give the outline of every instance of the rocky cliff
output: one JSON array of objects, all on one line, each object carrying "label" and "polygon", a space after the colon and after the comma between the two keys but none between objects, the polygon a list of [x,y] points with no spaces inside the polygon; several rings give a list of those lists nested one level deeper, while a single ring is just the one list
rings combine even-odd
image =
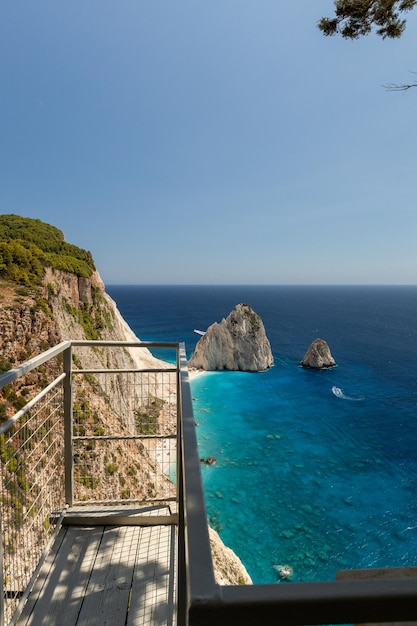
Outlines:
[{"label": "rocky cliff", "polygon": [[213,562],[216,582],[221,585],[236,584],[252,584],[252,581],[246,569],[238,557],[231,549],[224,545],[217,532],[213,529],[209,527],[209,535]]},{"label": "rocky cliff", "polygon": [[249,371],[253,372],[266,370],[273,365],[273,358],[271,349],[262,320],[248,304],[237,304],[225,320],[212,324],[196,345],[195,351],[189,362],[190,368],[209,370],[230,370]]},{"label": "rocky cliff", "polygon": [[[63,340],[70,339],[137,340],[133,332],[120,314],[115,303],[106,292],[98,272],[94,271],[90,278],[81,278],[73,274],[48,267],[45,272],[41,285],[28,287],[18,285],[9,281],[0,281],[1,324],[0,347],[2,358],[12,362],[25,360],[34,356]],[[138,363],[144,366],[157,363],[163,367],[164,363],[155,359],[148,350],[143,350]],[[127,352],[123,355],[131,365],[139,358]]]},{"label": "rocky cliff", "polygon": [[[42,279],[29,285],[21,284],[0,278],[0,373],[37,355],[65,339],[96,339],[120,341],[138,340],[119,312],[114,302],[106,292],[98,272],[94,270],[88,277],[48,266],[44,268]],[[119,417],[117,429],[127,435],[133,424],[123,421],[122,416],[138,408],[134,391],[125,392],[116,374],[105,394],[97,390],[97,379],[93,382],[88,378],[78,392],[83,398],[88,398],[90,412],[98,415],[104,427],[114,413]],[[142,445],[132,441],[129,457],[129,471],[123,473],[126,491],[137,497],[157,497],[164,489],[169,480],[158,465],[155,454],[149,454]],[[74,366],[81,368],[146,368],[156,364],[159,368],[167,368],[171,366],[154,358],[148,350],[123,349],[87,350],[80,348],[75,351]],[[223,545],[219,538],[214,539],[211,532],[216,579],[227,584],[237,584],[250,581],[244,568],[237,557]],[[9,389],[0,391],[0,419],[5,419],[15,412],[21,400],[26,403],[18,384],[11,393]],[[163,405],[158,411],[158,419],[164,423],[164,432],[174,432],[176,427],[176,411],[175,388],[170,393],[172,401]],[[115,449],[113,453],[113,466],[121,468],[125,466],[127,460]],[[154,373],[150,387],[157,400],[160,387],[160,376]],[[56,366],[52,361],[39,376],[54,377]],[[37,373],[30,374],[30,384],[35,390],[38,383]],[[103,485],[106,495],[111,491],[111,476]],[[84,495],[88,499],[88,485],[77,485]],[[106,466],[104,458],[100,475],[106,476]],[[114,480],[120,480],[114,474]]]},{"label": "rocky cliff", "polygon": [[316,369],[322,369],[331,367],[336,365],[336,362],[331,354],[330,349],[326,341],[320,338],[317,338],[311,343],[301,363],[305,367]]},{"label": "rocky cliff", "polygon": [[[0,323],[2,331],[0,337],[1,371],[5,370],[34,356],[66,339],[96,339],[120,341],[137,339],[120,314],[114,302],[106,293],[99,275],[95,270],[89,278],[83,278],[71,273],[47,267],[41,284],[24,287],[5,281],[0,283]],[[125,381],[114,373],[106,377],[106,390],[97,376],[80,378],[77,382],[77,402],[90,415],[97,415],[91,428],[108,430],[111,422],[114,434],[136,435],[136,424],[130,419],[144,402],[142,390],[140,398],[135,387],[126,394],[124,387]],[[110,348],[93,350],[80,347],[74,349],[73,368],[90,369],[136,369],[156,365],[160,368],[169,368],[168,364],[154,358],[148,350]],[[169,480],[155,461],[155,454],[151,454],[138,441],[132,441],[130,452],[134,467],[126,477],[125,492],[134,497],[156,497],[167,489]],[[11,392],[8,387],[0,393],[0,408],[2,416],[9,417],[24,399],[22,392],[34,395],[45,374],[51,380],[55,377],[59,368],[55,360],[51,360],[41,369],[34,371],[25,379],[24,388],[20,389],[21,382],[17,380]],[[175,421],[176,407],[175,400],[170,404],[162,401],[158,419],[164,422],[164,432],[175,432]],[[100,487],[96,487],[95,492],[98,497],[112,493],[112,482],[116,491],[119,477],[115,474],[102,481]],[[151,374],[149,386],[154,396],[158,399],[162,381],[158,374]],[[81,498],[89,498],[89,487],[77,481],[77,488]],[[101,462],[98,455],[99,474],[106,477],[106,459],[104,453]],[[113,464],[119,468],[125,466],[125,461],[116,450]],[[175,393],[174,385],[171,394]]]}]

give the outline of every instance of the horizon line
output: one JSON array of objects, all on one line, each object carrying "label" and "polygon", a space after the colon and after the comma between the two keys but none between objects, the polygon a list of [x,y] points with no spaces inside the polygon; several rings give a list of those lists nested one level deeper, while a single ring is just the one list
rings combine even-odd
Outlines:
[{"label": "horizon line", "polygon": [[120,282],[109,282],[103,281],[106,286],[129,286],[152,287],[417,287],[417,284],[411,283],[213,283],[161,283],[157,282],[153,283]]}]

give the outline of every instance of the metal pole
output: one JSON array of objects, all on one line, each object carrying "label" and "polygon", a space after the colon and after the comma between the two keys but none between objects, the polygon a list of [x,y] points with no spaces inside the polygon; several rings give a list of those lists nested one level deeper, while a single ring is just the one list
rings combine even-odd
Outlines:
[{"label": "metal pole", "polygon": [[65,375],[64,384],[64,434],[65,448],[64,452],[65,460],[65,495],[67,506],[73,506],[73,414],[72,391],[72,347],[71,345],[63,352],[63,362]]},{"label": "metal pole", "polygon": [[[184,501],[182,453],[182,411],[183,407],[182,404],[181,381],[182,381],[180,363],[180,351],[177,347],[177,465],[176,470],[177,492],[178,522],[178,541],[177,545],[178,555],[177,580],[177,620],[178,626],[185,626],[187,622],[187,589],[186,566],[185,556]],[[184,344],[181,344],[181,350],[185,351]]]},{"label": "metal pole", "polygon": [[176,350],[176,381],[177,393],[176,397],[177,401],[177,421],[176,428],[177,426],[176,437],[176,475],[177,487],[176,492],[177,506],[179,506],[181,501],[180,498],[180,491],[179,486],[181,482],[180,478],[181,466],[181,453],[180,446],[182,422],[182,408],[181,385],[180,351],[180,346],[184,351],[184,344],[178,344]]}]

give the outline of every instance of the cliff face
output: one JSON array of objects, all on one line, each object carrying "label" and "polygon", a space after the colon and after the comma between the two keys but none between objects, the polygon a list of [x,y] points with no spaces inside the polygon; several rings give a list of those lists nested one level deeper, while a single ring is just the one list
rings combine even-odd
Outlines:
[{"label": "cliff face", "polygon": [[[0,323],[2,331],[0,338],[1,369],[5,370],[36,355],[66,339],[96,339],[120,341],[137,339],[119,313],[113,300],[106,294],[99,274],[95,271],[90,278],[82,278],[64,271],[47,268],[41,286],[24,287],[8,282],[0,282]],[[74,392],[77,396],[76,403],[88,409],[88,414],[97,416],[93,427],[116,434],[137,435],[136,423],[132,418],[144,404],[149,404],[150,392],[146,398],[142,387],[131,386],[126,390],[126,378],[110,373],[106,378],[92,377],[78,377],[74,384]],[[166,492],[170,481],[158,465],[154,449],[146,449],[137,441],[132,440],[129,450],[133,468],[125,477],[126,491],[132,497],[156,497]],[[149,351],[140,349],[98,348],[93,349],[80,347],[74,349],[73,367],[84,369],[131,369],[151,367],[168,368],[168,364],[154,358]],[[175,384],[168,393],[165,386],[165,395],[172,395],[172,402],[159,401],[157,419],[167,434],[176,432]],[[25,380],[25,392],[34,395],[44,375],[51,380],[58,374],[59,367],[54,359],[45,365],[45,372],[35,369]],[[21,397],[21,382],[17,380],[11,396],[6,389],[0,393],[1,414],[8,417],[13,414]],[[117,489],[118,474],[100,481],[100,487],[94,487],[98,498]],[[156,399],[162,397],[161,376],[155,373],[148,376],[148,387]],[[106,477],[106,461],[104,453],[101,459],[97,454],[98,474]],[[123,468],[127,461],[116,449],[113,461],[115,466]],[[77,481],[78,494],[88,499],[89,487]]]},{"label": "cliff face", "polygon": [[[81,278],[67,272],[47,268],[41,287],[26,288],[10,282],[0,282],[0,319],[2,331],[0,338],[0,349],[2,357],[13,363],[30,358],[63,340],[70,339],[137,340],[134,334],[120,314],[114,302],[106,293],[99,274],[95,271],[90,278]],[[144,366],[156,362],[162,367],[166,364],[156,360],[148,350],[142,350],[140,358],[129,353],[124,356],[131,365],[136,361]]]},{"label": "cliff face", "polygon": [[213,529],[209,527],[209,535],[216,582],[221,585],[236,584],[252,584],[252,581],[246,569],[240,560],[234,552],[223,544],[217,532]]},{"label": "cliff face", "polygon": [[[68,272],[46,268],[42,284],[35,287],[23,287],[8,281],[0,281],[0,363],[2,371],[33,357],[63,340],[69,339],[138,340],[122,317],[113,301],[106,293],[99,275],[96,271],[88,278],[82,278]],[[155,454],[150,455],[132,441],[128,462],[135,465],[135,472],[124,472],[125,488],[137,497],[157,496],[169,480],[155,462]],[[155,359],[148,350],[121,349],[91,350],[76,349],[76,366],[83,368],[113,367],[118,368],[144,368],[157,364],[159,368],[171,367],[166,363]],[[89,387],[89,381],[85,382],[79,392],[89,398],[90,410],[99,414],[103,424],[110,418],[109,404],[112,412],[120,416],[130,413],[138,406],[134,391],[126,392],[115,375],[110,388],[106,390],[106,398],[110,398],[110,402],[103,402],[104,395]],[[217,537],[212,542],[216,580],[228,584],[238,584],[250,581],[244,568],[237,557]],[[176,409],[175,392],[173,388],[171,405],[165,405],[159,418],[164,421],[164,431],[175,430],[176,424],[175,413]],[[0,402],[4,418],[15,410],[7,397],[0,391]],[[114,465],[122,469],[126,464],[126,459],[115,450],[113,460]],[[118,426],[121,432],[128,433],[132,426],[121,419]],[[155,373],[152,385],[153,392],[158,398],[159,379]],[[46,373],[47,377],[52,379],[55,374],[52,363]],[[35,373],[30,381],[36,388],[37,381]],[[105,460],[100,475],[105,476]],[[88,499],[88,487],[84,486],[85,495]],[[111,485],[104,485],[104,488],[111,489]]]},{"label": "cliff face", "polygon": [[[49,305],[55,320],[60,340],[69,339],[76,339],[137,341],[138,339],[123,318],[117,308],[116,304],[105,291],[103,283],[97,271],[93,272],[91,278],[82,278],[69,273],[47,268],[43,282],[43,294]],[[117,357],[120,367],[127,367],[135,364],[139,367],[156,366],[163,368],[170,365],[153,357],[147,348],[139,351],[128,350]]]},{"label": "cliff face", "polygon": [[208,328],[205,334],[198,342],[194,353],[189,363],[190,367],[205,370],[235,370],[255,372],[265,370],[273,365],[273,358],[270,344],[267,338],[262,320],[248,304],[238,304],[231,312],[228,317],[219,323],[215,323]]},{"label": "cliff face", "polygon": [[22,289],[13,283],[6,282],[0,283],[0,322],[1,326],[0,341],[0,356],[2,363],[2,369],[6,369],[16,363],[24,361],[61,341],[59,330],[53,319],[52,313],[38,291]]}]

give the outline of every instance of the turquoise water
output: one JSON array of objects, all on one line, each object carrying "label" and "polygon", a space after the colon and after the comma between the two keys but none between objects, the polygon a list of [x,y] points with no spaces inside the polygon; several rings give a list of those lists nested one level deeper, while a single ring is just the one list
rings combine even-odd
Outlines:
[{"label": "turquoise water", "polygon": [[[289,565],[293,571],[292,580],[332,580],[338,569],[414,563],[416,559],[416,510],[415,501],[416,463],[398,459],[390,444],[381,437],[378,405],[384,399],[364,397],[365,383],[353,390],[354,400],[339,399],[331,391],[340,378],[338,371],[316,372],[304,371],[295,364],[281,363],[273,370],[256,376],[242,373],[206,374],[192,383],[201,456],[216,456],[216,466],[202,466],[208,517],[225,541],[241,556],[256,583],[279,581],[278,566]],[[386,428],[389,439],[393,433]]]},{"label": "turquoise water", "polygon": [[[408,565],[417,564],[417,466],[416,455],[417,429],[417,388],[415,375],[417,288],[411,288],[159,287],[117,287],[107,290],[115,298],[122,313],[141,339],[185,340],[190,355],[198,338],[191,329],[204,329],[214,321],[220,321],[237,302],[247,302],[261,315],[274,353],[275,366],[267,372],[256,374],[231,372],[205,373],[191,382],[201,456],[216,456],[216,465],[201,465],[208,518],[227,544],[241,557],[255,583],[335,579],[336,570],[347,568]],[[338,366],[318,373],[298,366],[311,340],[320,336],[327,340]],[[289,565],[293,573],[289,579],[282,578],[280,567]]]}]

